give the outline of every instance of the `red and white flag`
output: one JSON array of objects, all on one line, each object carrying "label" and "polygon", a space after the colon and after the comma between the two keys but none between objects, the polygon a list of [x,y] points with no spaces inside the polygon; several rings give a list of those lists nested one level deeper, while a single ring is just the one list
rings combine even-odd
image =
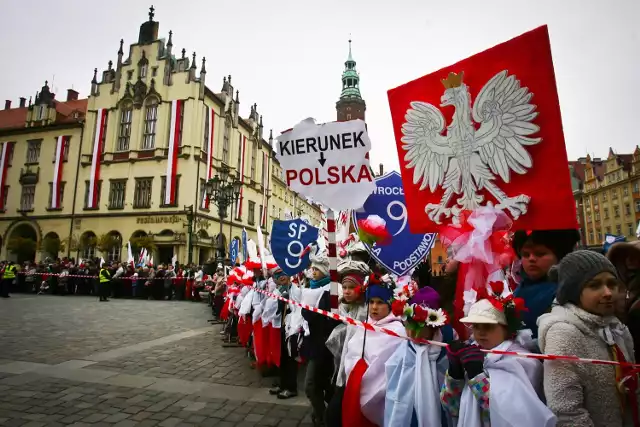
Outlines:
[{"label": "red and white flag", "polygon": [[6,177],[8,166],[10,154],[12,147],[12,142],[3,142],[1,143],[0,166],[0,210],[4,210],[7,206],[4,206],[5,192],[5,187]]},{"label": "red and white flag", "polygon": [[184,100],[173,100],[171,104],[171,114],[168,149],[168,158],[166,176],[166,184],[164,205],[173,205],[176,201],[176,178],[180,138],[180,118],[182,115],[182,110],[184,107]]},{"label": "red and white flag", "polygon": [[[515,219],[511,230],[531,230],[577,228],[576,211],[569,174],[554,172],[567,170],[567,157],[548,30],[545,25],[449,66],[388,91],[388,95],[403,183],[410,233],[440,232],[442,225],[461,220],[462,212],[475,210],[490,203]],[[551,206],[554,214],[548,214]]]},{"label": "red and white flag", "polygon": [[56,140],[55,161],[53,179],[52,189],[51,208],[54,209],[60,208],[61,204],[60,195],[62,177],[63,171],[65,148],[69,143],[70,136],[66,135],[67,136],[58,136]]},{"label": "red and white flag", "polygon": [[268,205],[268,199],[267,194],[270,182],[270,175],[269,171],[270,167],[270,155],[263,151],[263,162],[262,166],[263,170],[263,176],[262,180],[263,190],[263,209],[261,213],[261,226],[265,226],[267,221]]},{"label": "red and white flag", "polygon": [[98,200],[98,186],[100,178],[100,166],[102,150],[102,143],[104,139],[104,132],[106,132],[106,126],[108,111],[104,109],[98,109],[96,113],[96,120],[91,167],[90,175],[89,192],[87,203],[87,208],[97,208]]},{"label": "red and white flag", "polygon": [[[209,119],[204,121],[208,128],[208,138],[206,142],[207,146],[207,158],[206,179],[207,183],[213,176],[214,143],[215,119],[215,113],[214,109],[205,106],[205,113],[207,118]],[[208,209],[210,201],[205,192],[203,192],[202,209]]]},{"label": "red and white flag", "polygon": [[[245,159],[246,147],[246,137],[242,135],[242,142],[240,145],[241,154],[240,152],[240,163],[239,180],[244,183]],[[243,195],[243,187],[241,185],[239,198],[237,203],[236,214],[236,219],[240,219],[242,215]]]}]

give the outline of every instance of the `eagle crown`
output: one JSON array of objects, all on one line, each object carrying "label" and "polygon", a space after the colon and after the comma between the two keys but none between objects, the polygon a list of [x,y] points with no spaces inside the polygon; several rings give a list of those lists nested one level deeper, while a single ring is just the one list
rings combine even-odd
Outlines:
[{"label": "eagle crown", "polygon": [[463,82],[464,72],[459,73],[461,74],[455,74],[457,73],[450,72],[447,77],[446,79],[441,79],[443,86],[447,89],[459,87],[461,86]]}]

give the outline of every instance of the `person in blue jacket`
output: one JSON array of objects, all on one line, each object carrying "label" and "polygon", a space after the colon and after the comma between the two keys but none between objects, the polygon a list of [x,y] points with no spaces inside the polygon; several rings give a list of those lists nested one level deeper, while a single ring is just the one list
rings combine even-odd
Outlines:
[{"label": "person in blue jacket", "polygon": [[537,320],[541,315],[549,312],[556,295],[558,284],[547,279],[547,274],[550,268],[575,249],[581,237],[577,229],[560,229],[553,230],[516,231],[513,236],[512,245],[521,263],[520,280],[514,293],[515,297],[523,298],[528,311],[521,315],[526,329],[531,329],[533,339],[537,338],[538,329]]}]

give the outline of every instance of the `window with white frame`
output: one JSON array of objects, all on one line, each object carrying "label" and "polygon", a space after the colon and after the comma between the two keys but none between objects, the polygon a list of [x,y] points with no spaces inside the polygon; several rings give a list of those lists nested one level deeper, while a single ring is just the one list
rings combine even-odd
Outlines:
[{"label": "window with white frame", "polygon": [[145,109],[145,117],[144,128],[143,143],[141,148],[144,150],[155,149],[155,143],[156,131],[158,112],[158,104],[156,98],[151,98],[148,102]]},{"label": "window with white frame", "polygon": [[257,159],[258,147],[257,142],[254,141],[252,145],[251,163],[250,176],[251,180],[255,182],[257,163]]},{"label": "window with white frame", "polygon": [[122,242],[122,238],[120,234],[115,232],[108,234],[114,238],[114,244],[107,253],[107,261],[109,262],[120,261],[121,259]]},{"label": "window with white frame", "polygon": [[204,134],[204,138],[202,148],[203,153],[208,153],[209,137],[210,116],[209,111],[206,107],[205,109],[205,115]]},{"label": "window with white frame", "polygon": [[28,211],[33,210],[34,203],[35,199],[35,193],[36,185],[23,185],[22,188],[20,203],[20,211]]},{"label": "window with white frame", "polygon": [[134,197],[134,208],[151,208],[151,200],[152,190],[153,178],[136,178],[135,182]]},{"label": "window with white frame", "polygon": [[242,134],[238,133],[239,137],[238,147],[237,166],[237,168],[236,168],[239,173],[239,179],[243,179],[243,177],[240,173],[240,172],[244,173],[244,171],[241,171],[242,165]]},{"label": "window with white frame", "polygon": [[116,180],[110,180],[109,199],[109,209],[123,209],[125,204],[126,185],[127,179],[120,179]]},{"label": "window with white frame", "polygon": [[223,162],[228,164],[229,160],[229,137],[230,139],[231,125],[227,118],[226,120],[224,133],[223,142],[222,160]]},{"label": "window with white frame", "polygon": [[32,140],[28,141],[28,143],[26,155],[26,159],[25,163],[39,163],[39,157],[41,149],[41,144],[42,140],[40,139],[38,140]]},{"label": "window with white frame", "polygon": [[251,201],[248,201],[248,224],[250,225],[254,225],[255,223],[255,202]]},{"label": "window with white frame", "polygon": [[120,114],[120,119],[118,135],[117,151],[128,151],[130,147],[130,140],[132,124],[132,120],[133,106],[130,102],[122,106]]},{"label": "window with white frame", "polygon": [[36,120],[43,120],[46,118],[47,112],[47,106],[45,105],[39,105],[36,109]]}]

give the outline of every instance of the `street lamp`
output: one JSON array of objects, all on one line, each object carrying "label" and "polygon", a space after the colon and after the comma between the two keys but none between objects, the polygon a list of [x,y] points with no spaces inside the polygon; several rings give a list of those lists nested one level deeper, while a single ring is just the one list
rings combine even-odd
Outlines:
[{"label": "street lamp", "polygon": [[[218,241],[218,245],[220,257],[224,250],[222,237],[223,229],[223,220],[228,216],[227,209],[238,201],[243,182],[235,177],[230,177],[230,171],[228,167],[222,166],[217,174],[205,184],[206,197],[218,207],[218,215],[220,219],[220,231]],[[219,258],[218,262],[222,262]]]},{"label": "street lamp", "polygon": [[188,236],[188,264],[192,264],[193,242],[193,232],[194,210],[194,205],[184,206],[184,211],[186,215],[187,220]]}]

